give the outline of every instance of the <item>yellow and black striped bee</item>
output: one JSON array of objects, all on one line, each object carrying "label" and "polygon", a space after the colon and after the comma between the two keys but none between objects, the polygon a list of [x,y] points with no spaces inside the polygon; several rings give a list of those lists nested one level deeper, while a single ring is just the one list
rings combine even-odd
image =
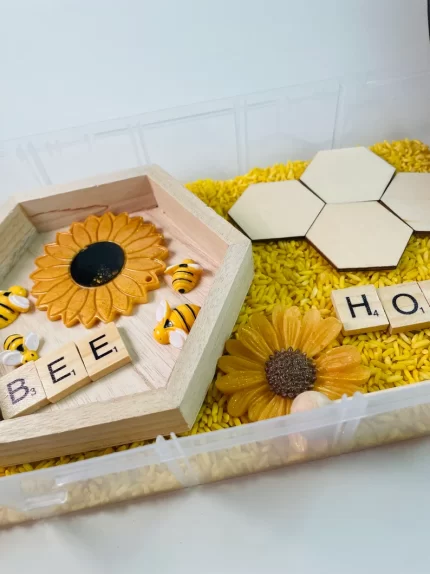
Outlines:
[{"label": "yellow and black striped bee", "polygon": [[30,302],[27,296],[27,290],[20,286],[12,286],[6,291],[0,291],[0,329],[6,327],[15,321],[20,314],[28,312],[30,308]]},{"label": "yellow and black striped bee", "polygon": [[167,301],[163,300],[159,305],[156,312],[156,320],[159,322],[155,328],[153,334],[156,341],[162,344],[170,344],[175,347],[181,349],[191,329],[200,310],[199,306],[191,304],[186,304],[180,305],[175,308],[171,309]]},{"label": "yellow and black striped bee", "polygon": [[40,341],[39,336],[31,331],[25,338],[21,335],[17,334],[13,334],[7,337],[4,343],[4,351],[0,353],[0,361],[4,364],[10,366],[16,366],[20,364],[24,364],[30,361],[36,361],[39,357],[37,351]]},{"label": "yellow and black striped bee", "polygon": [[187,293],[193,289],[197,284],[203,270],[201,266],[191,259],[184,259],[181,263],[167,267],[165,274],[172,275],[173,279],[172,282],[172,286],[174,290],[180,293]]}]

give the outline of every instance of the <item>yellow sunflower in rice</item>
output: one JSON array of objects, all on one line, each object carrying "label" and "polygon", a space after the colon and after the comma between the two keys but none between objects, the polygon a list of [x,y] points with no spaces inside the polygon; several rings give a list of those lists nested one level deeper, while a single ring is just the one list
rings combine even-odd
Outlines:
[{"label": "yellow sunflower in rice", "polygon": [[218,362],[218,366],[225,375],[217,379],[216,385],[219,390],[230,396],[228,403],[228,411],[230,415],[239,417],[247,413],[250,420],[255,421],[289,414],[293,399],[301,393],[310,390],[322,392],[330,399],[337,399],[344,395],[353,395],[370,378],[370,369],[361,365],[360,353],[356,347],[346,345],[332,348],[323,352],[339,335],[342,325],[336,318],[322,318],[318,310],[311,309],[302,316],[298,307],[285,308],[282,304],[274,307],[271,323],[262,313],[252,315],[248,324],[240,327],[237,334],[237,339],[230,339],[226,344],[226,349],[229,354],[221,357]]},{"label": "yellow sunflower in rice", "polygon": [[68,327],[80,322],[89,329],[99,320],[107,323],[113,320],[117,314],[130,315],[134,304],[147,302],[147,292],[159,287],[158,275],[163,273],[166,267],[163,261],[168,255],[168,249],[161,245],[164,237],[157,232],[153,224],[144,222],[141,216],[130,217],[125,213],[118,215],[106,213],[100,217],[91,215],[82,223],[73,223],[69,231],[57,233],[55,243],[43,246],[45,254],[34,261],[38,269],[29,276],[35,281],[31,293],[37,298],[36,308],[46,310],[49,320],[57,320],[61,318]]}]

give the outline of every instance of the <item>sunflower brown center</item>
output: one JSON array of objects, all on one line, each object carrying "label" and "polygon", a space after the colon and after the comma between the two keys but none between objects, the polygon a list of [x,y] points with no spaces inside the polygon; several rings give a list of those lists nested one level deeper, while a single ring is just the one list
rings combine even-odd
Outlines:
[{"label": "sunflower brown center", "polygon": [[301,393],[312,389],[316,380],[316,366],[312,360],[299,350],[293,350],[291,347],[286,350],[275,351],[270,357],[266,363],[265,370],[268,383],[272,391],[278,395],[292,399]]},{"label": "sunflower brown center", "polygon": [[101,241],[89,245],[78,253],[72,261],[70,271],[72,279],[79,285],[83,287],[97,287],[108,283],[114,279],[121,271],[125,262],[125,254],[121,246],[113,242],[105,241]]}]

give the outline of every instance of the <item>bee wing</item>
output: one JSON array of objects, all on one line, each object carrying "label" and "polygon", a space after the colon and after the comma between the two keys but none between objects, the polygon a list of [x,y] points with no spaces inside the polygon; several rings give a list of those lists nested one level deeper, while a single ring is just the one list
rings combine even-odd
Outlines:
[{"label": "bee wing", "polygon": [[39,346],[40,340],[39,336],[35,333],[34,332],[30,332],[26,337],[24,341],[24,345],[30,350],[35,351],[37,350]]},{"label": "bee wing", "polygon": [[174,265],[168,266],[165,271],[165,274],[173,275],[175,271],[176,272],[178,270],[179,266],[180,265],[176,264]]},{"label": "bee wing", "polygon": [[188,268],[189,267],[195,270],[198,270],[202,271],[203,269],[199,264],[195,263],[193,264],[188,264]]},{"label": "bee wing", "polygon": [[21,353],[17,351],[4,351],[0,353],[0,360],[4,365],[11,366],[15,366],[21,363],[22,359]]},{"label": "bee wing", "polygon": [[22,313],[24,313],[28,311],[30,307],[30,302],[28,298],[17,295],[12,294],[9,296],[9,300],[13,307],[13,308]]},{"label": "bee wing", "polygon": [[176,348],[181,349],[182,349],[183,346],[186,340],[188,335],[187,334],[184,330],[180,329],[176,329],[174,330],[169,332],[169,340],[170,344]]},{"label": "bee wing", "polygon": [[167,301],[163,300],[164,301],[161,301],[156,311],[156,320],[159,322],[166,318],[167,318],[168,314],[170,313],[171,309]]}]

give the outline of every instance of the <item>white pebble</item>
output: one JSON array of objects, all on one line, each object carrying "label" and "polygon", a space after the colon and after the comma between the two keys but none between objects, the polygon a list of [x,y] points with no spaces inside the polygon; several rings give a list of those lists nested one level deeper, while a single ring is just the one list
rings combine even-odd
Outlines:
[{"label": "white pebble", "polygon": [[320,392],[314,391],[305,391],[297,396],[293,401],[291,407],[291,414],[299,412],[307,411],[322,407],[332,402],[326,395]]}]

